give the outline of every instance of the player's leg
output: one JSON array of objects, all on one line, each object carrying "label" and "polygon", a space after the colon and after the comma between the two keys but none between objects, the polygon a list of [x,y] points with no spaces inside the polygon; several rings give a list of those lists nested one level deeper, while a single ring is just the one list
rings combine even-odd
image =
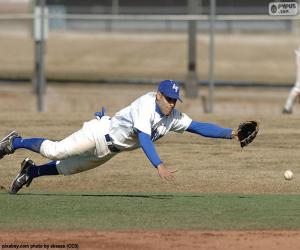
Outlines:
[{"label": "player's leg", "polygon": [[43,138],[33,138],[23,139],[19,133],[15,131],[13,131],[6,135],[0,142],[0,159],[2,159],[5,155],[12,154],[18,149],[27,149],[34,152],[39,153],[40,153],[40,150],[41,144],[47,139]]},{"label": "player's leg", "polygon": [[296,76],[296,82],[300,82],[300,48],[299,46],[298,50],[295,50],[296,56],[296,68],[297,66],[296,73],[297,71]]},{"label": "player's leg", "polygon": [[71,175],[86,171],[97,167],[102,165],[105,163],[117,154],[118,153],[111,153],[102,157],[98,157],[94,155],[89,155],[87,154],[83,156],[79,156],[71,157],[61,161],[58,161],[56,166],[59,173],[60,174],[67,176],[67,175]]},{"label": "player's leg", "polygon": [[12,131],[7,135],[0,141],[0,159],[4,157],[6,155],[14,153],[16,149],[21,148],[26,148],[35,152],[38,152],[41,144],[45,139],[39,138],[26,139],[22,139],[20,134],[16,131]]},{"label": "player's leg", "polygon": [[288,97],[285,104],[283,111],[284,114],[288,114],[292,113],[292,109],[295,102],[300,93],[300,47],[299,49],[295,51],[296,55],[296,67],[297,65],[296,74],[296,81],[294,86],[289,93]]},{"label": "player's leg", "polygon": [[14,131],[5,137],[0,141],[0,159],[6,155],[14,153],[16,149],[21,149],[21,148],[30,150],[34,152],[39,153],[43,156],[52,160],[61,160],[73,156],[80,155],[88,151],[93,150],[106,150],[106,143],[104,135],[102,137],[100,131],[102,131],[101,123],[96,119],[84,123],[83,127],[79,130],[71,135],[60,141],[53,141],[43,138],[33,138],[23,139],[20,134]]},{"label": "player's leg", "polygon": [[19,173],[15,178],[12,183],[10,188],[10,192],[11,194],[15,194],[25,185],[28,187],[31,183],[33,179],[39,177],[39,176],[54,175],[58,175],[59,173],[56,166],[57,165],[57,161],[53,161],[43,165],[37,166],[33,161],[28,158],[25,158],[21,164],[21,169]]},{"label": "player's leg", "polygon": [[80,157],[86,155],[93,156],[102,157],[110,153],[105,136],[105,126],[108,126],[101,120],[94,119],[84,123],[83,127],[79,130],[61,141],[56,142],[48,140],[43,141],[40,147],[40,154],[45,157],[52,160],[63,160],[72,157],[78,156]]},{"label": "player's leg", "polygon": [[60,141],[53,141],[43,138],[33,138],[23,139],[17,132],[13,131],[0,141],[0,159],[6,155],[14,153],[18,149],[27,149],[34,152],[39,153],[46,157],[50,159],[63,159],[73,155],[77,155],[91,149],[95,147],[95,142],[85,134],[82,129]]},{"label": "player's leg", "polygon": [[292,109],[297,98],[300,92],[300,83],[298,82],[296,82],[294,86],[289,93],[288,97],[285,104],[283,111],[284,114],[290,114],[292,113]]},{"label": "player's leg", "polygon": [[12,183],[10,189],[10,194],[15,194],[25,185],[28,187],[31,183],[33,179],[43,176],[58,175],[60,174],[65,175],[70,175],[85,171],[94,168],[103,164],[110,159],[115,155],[115,152],[100,158],[91,154],[87,154],[84,156],[79,156],[71,157],[67,159],[60,161],[52,161],[46,164],[42,165],[37,165],[31,160],[27,158],[21,163],[21,169],[19,173],[15,178]]},{"label": "player's leg", "polygon": [[284,114],[288,114],[292,113],[292,109],[296,100],[299,95],[300,91],[300,48],[297,49],[299,50],[295,50],[296,58],[296,81],[294,85],[294,86],[289,93],[288,97],[285,104],[283,111]]}]

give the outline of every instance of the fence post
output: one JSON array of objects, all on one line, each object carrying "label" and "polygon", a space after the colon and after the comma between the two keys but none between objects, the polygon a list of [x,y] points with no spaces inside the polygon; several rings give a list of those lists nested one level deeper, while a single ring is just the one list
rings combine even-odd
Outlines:
[{"label": "fence post", "polygon": [[214,75],[215,55],[215,46],[214,40],[215,26],[216,6],[216,0],[211,0],[210,3],[210,44],[209,49],[210,47],[209,75],[209,86],[208,105],[208,110],[207,108],[208,113],[213,113],[213,109],[214,89],[214,83],[215,79]]},{"label": "fence post", "polygon": [[33,80],[33,90],[35,94],[36,92],[37,98],[37,111],[41,112],[45,111],[45,103],[46,83],[45,79],[44,60],[44,44],[47,37],[48,27],[48,20],[45,19],[48,18],[48,13],[45,7],[45,0],[39,0],[39,6],[36,6],[34,10],[34,32],[33,32],[35,44],[35,64]]},{"label": "fence post", "polygon": [[[188,21],[188,72],[186,82],[186,96],[190,98],[193,98],[198,97],[198,87],[197,66],[197,21],[195,20],[192,20]],[[188,0],[188,13],[192,15],[193,14],[198,14],[198,0]]]}]

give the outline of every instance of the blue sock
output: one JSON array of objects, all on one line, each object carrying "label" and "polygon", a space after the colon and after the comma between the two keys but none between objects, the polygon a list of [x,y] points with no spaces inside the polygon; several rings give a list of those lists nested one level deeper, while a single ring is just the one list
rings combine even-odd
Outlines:
[{"label": "blue sock", "polygon": [[43,165],[37,166],[33,166],[28,169],[28,173],[31,177],[35,178],[40,176],[53,175],[59,175],[59,173],[56,166],[57,165],[57,161],[52,161]]},{"label": "blue sock", "polygon": [[24,148],[32,151],[35,152],[39,153],[40,152],[40,148],[43,141],[47,139],[41,138],[35,138],[23,139],[20,137],[18,137],[13,139],[12,144],[14,150],[21,148]]}]

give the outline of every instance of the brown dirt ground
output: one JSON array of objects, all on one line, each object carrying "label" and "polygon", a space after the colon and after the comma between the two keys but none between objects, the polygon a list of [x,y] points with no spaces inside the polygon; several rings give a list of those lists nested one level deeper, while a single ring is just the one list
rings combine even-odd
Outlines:
[{"label": "brown dirt ground", "polygon": [[[3,249],[8,249],[3,245],[18,245],[20,250],[27,247],[31,249],[47,249],[47,245],[52,249],[70,248],[77,249],[105,249],[115,250],[120,249],[124,250],[157,249],[165,250],[166,249],[179,249],[183,250],[198,249],[208,250],[219,249],[234,250],[238,249],[249,250],[277,250],[281,249],[298,250],[300,245],[300,232],[296,231],[230,231],[226,232],[212,231],[132,231],[128,232],[124,231],[107,232],[103,231],[48,232],[50,231],[32,232],[27,231],[23,232],[1,232],[0,237],[0,242]],[[53,245],[61,245],[56,247]]]}]

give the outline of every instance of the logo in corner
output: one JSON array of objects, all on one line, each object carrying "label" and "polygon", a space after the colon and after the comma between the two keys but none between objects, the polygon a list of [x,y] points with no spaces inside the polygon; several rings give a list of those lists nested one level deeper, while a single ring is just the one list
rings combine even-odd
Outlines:
[{"label": "logo in corner", "polygon": [[298,3],[296,2],[270,2],[269,5],[269,15],[276,16],[293,16],[298,14]]}]

